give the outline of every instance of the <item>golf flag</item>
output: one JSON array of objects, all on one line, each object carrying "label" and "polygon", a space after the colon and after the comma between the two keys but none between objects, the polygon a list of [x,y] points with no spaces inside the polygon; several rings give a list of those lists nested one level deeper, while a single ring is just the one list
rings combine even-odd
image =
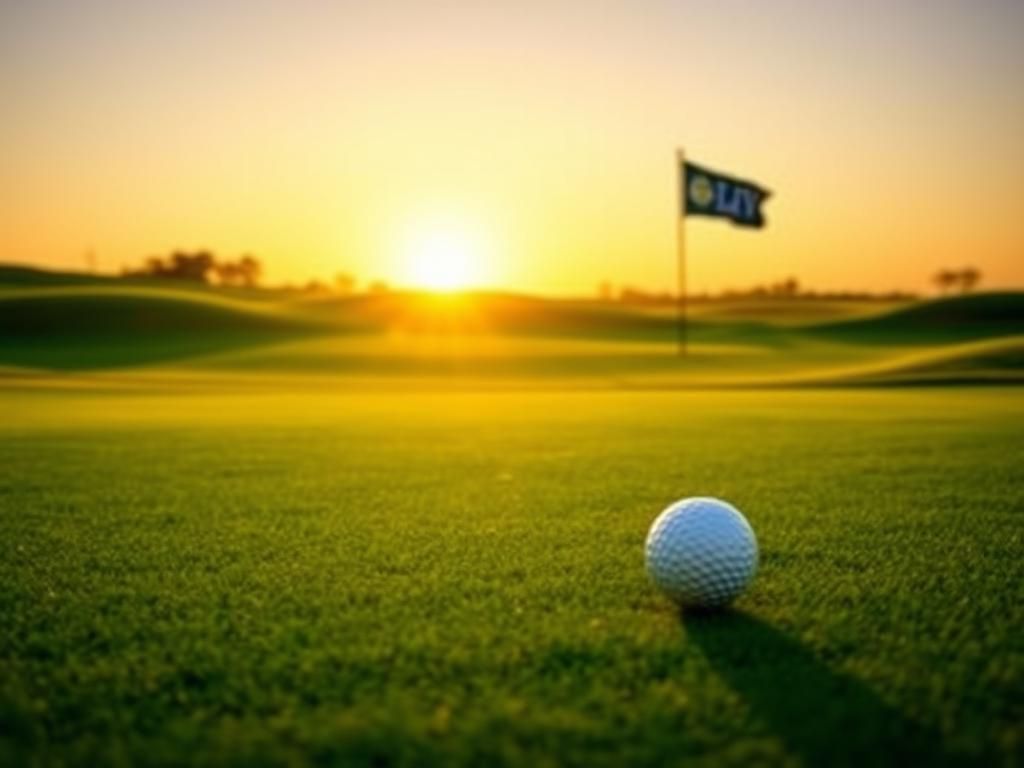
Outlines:
[{"label": "golf flag", "polygon": [[754,182],[734,178],[689,162],[684,162],[681,176],[684,187],[682,191],[684,203],[682,214],[727,218],[738,226],[761,228],[766,224],[760,206],[772,193]]}]

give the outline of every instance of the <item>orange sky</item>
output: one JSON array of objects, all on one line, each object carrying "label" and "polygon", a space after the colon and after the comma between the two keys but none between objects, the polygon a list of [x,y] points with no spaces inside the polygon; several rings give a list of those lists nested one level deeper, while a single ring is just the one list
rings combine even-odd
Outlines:
[{"label": "orange sky", "polygon": [[407,3],[247,2],[223,0],[174,4],[44,0],[0,8],[0,84],[6,97],[0,136],[0,260],[82,269],[91,248],[106,272],[176,248],[207,247],[226,256],[250,250],[266,262],[270,281],[302,281],[343,271],[400,285],[418,281],[430,243],[458,241],[472,265],[466,278],[481,285],[551,293],[592,293],[600,280],[655,289],[674,286],[675,148],[714,168],[751,177],[773,189],[767,231],[753,232],[698,218],[688,224],[691,288],[698,291],[748,285],[792,275],[818,288],[927,290],[929,275],[939,267],[979,266],[987,287],[1024,285],[1024,87],[1024,5],[1012,2],[625,2]]}]

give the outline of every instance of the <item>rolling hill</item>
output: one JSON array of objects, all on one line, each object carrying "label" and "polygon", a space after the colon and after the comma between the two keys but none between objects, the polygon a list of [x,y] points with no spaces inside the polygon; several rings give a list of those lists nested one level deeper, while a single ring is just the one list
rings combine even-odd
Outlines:
[{"label": "rolling hill", "polygon": [[996,336],[1006,336],[1024,333],[1024,294],[1017,292],[973,294],[917,303],[894,310],[864,317],[821,323],[805,329],[806,333],[848,343],[894,344],[945,343],[954,340],[979,339]]},{"label": "rolling hill", "polygon": [[676,320],[670,309],[492,293],[443,296],[409,293],[324,299],[263,291],[257,299],[202,286],[127,283],[111,279],[76,283],[55,276],[4,268],[0,270],[0,365],[10,370],[91,371],[159,366],[224,371],[345,376],[519,378],[590,380],[618,386],[691,386],[771,383],[893,383],[949,381],[1014,381],[1023,378],[1024,293],[991,293],[894,306],[878,302],[817,302],[812,299],[711,302],[695,306],[690,324],[691,355],[683,361],[674,355]]},{"label": "rolling hill", "polygon": [[0,292],[0,364],[55,369],[84,369],[132,366],[186,358],[236,347],[273,343],[328,330],[324,324],[289,312],[284,308],[185,291],[101,285],[26,289]]}]

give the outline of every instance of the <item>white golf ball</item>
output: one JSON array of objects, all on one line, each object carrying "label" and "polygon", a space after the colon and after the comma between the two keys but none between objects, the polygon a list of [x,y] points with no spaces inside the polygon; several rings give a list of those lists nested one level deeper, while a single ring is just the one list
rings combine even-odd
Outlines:
[{"label": "white golf ball", "polygon": [[651,526],[645,546],[647,569],[654,583],[673,600],[684,606],[714,607],[727,605],[745,590],[753,578],[757,567],[758,549],[754,532],[746,519],[735,507],[719,499],[695,497],[677,501],[664,510]]}]

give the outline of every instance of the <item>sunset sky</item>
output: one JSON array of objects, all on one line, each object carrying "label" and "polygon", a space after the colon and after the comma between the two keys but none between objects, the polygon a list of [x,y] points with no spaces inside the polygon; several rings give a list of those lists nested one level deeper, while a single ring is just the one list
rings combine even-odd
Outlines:
[{"label": "sunset sky", "polygon": [[601,280],[659,290],[675,285],[675,149],[714,168],[753,178],[773,190],[765,232],[751,232],[702,218],[688,221],[691,288],[708,291],[795,276],[817,288],[926,290],[936,268],[976,265],[990,288],[1024,283],[1024,2],[979,2],[666,2],[276,2],[39,1],[3,4],[0,14],[0,260],[80,270],[90,249],[104,272],[177,248],[205,247],[225,256],[251,251],[265,261],[270,281],[326,279],[341,271],[402,286],[431,282],[429,261],[457,257],[460,282],[544,293],[592,293]]}]

